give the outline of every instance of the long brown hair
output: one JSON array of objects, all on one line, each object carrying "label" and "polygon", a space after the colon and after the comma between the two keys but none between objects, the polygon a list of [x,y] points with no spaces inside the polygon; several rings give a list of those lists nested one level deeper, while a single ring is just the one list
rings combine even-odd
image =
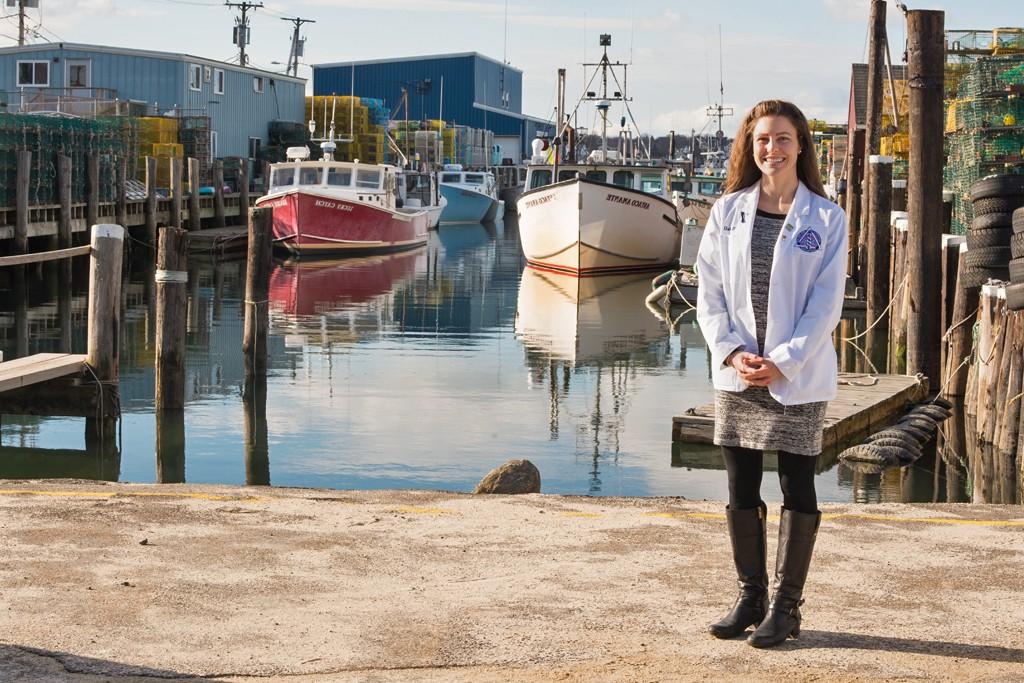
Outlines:
[{"label": "long brown hair", "polygon": [[745,115],[736,138],[732,147],[724,192],[731,193],[751,186],[761,178],[762,174],[753,157],[753,131],[759,119],[766,116],[782,116],[788,119],[796,129],[800,152],[796,164],[798,178],[814,193],[827,198],[820,176],[814,145],[807,120],[799,108],[790,102],[779,100],[765,100],[757,104]]}]

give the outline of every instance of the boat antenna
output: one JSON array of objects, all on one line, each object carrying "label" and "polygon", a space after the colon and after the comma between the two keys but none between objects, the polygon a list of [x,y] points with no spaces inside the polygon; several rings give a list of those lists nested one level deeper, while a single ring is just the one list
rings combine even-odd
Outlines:
[{"label": "boat antenna", "polygon": [[711,119],[717,119],[718,125],[715,135],[717,140],[718,151],[722,151],[724,144],[724,133],[722,129],[722,119],[727,116],[732,116],[734,113],[733,107],[724,107],[724,82],[722,62],[722,38],[721,25],[719,25],[720,53],[720,95],[719,102],[714,105],[709,105],[706,110],[706,115]]},{"label": "boat antenna", "polygon": [[556,122],[556,128],[557,134],[555,138],[552,142],[553,150],[553,161],[552,178],[554,182],[557,182],[562,133],[565,129],[562,122],[563,118],[565,93],[565,84],[566,70],[563,68],[559,68],[557,78],[558,86]]}]

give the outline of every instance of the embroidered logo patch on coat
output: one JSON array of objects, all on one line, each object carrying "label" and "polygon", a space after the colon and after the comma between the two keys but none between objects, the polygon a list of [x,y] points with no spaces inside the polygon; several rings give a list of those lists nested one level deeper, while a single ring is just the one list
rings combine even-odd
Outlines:
[{"label": "embroidered logo patch on coat", "polygon": [[809,253],[815,252],[819,250],[821,246],[821,237],[819,233],[813,229],[808,228],[797,234],[796,241],[797,246],[803,251]]}]

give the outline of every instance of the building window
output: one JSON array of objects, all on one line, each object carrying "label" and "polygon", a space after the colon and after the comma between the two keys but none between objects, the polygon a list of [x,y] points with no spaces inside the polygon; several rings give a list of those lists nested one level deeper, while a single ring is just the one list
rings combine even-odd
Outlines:
[{"label": "building window", "polygon": [[49,87],[49,61],[17,61],[17,86]]},{"label": "building window", "polygon": [[254,159],[259,158],[262,140],[258,137],[249,137],[249,158]]},{"label": "building window", "polygon": [[224,95],[225,77],[225,71],[222,69],[214,69],[213,81],[214,85],[214,94]]},{"label": "building window", "polygon": [[68,82],[67,87],[89,87],[88,68],[88,64],[70,64],[68,67]]},{"label": "building window", "polygon": [[258,76],[253,76],[253,90],[258,93],[263,93],[265,90],[265,81],[264,77]]},{"label": "building window", "polygon": [[189,86],[190,90],[198,91],[201,90],[201,65],[190,64],[188,65],[189,73]]}]

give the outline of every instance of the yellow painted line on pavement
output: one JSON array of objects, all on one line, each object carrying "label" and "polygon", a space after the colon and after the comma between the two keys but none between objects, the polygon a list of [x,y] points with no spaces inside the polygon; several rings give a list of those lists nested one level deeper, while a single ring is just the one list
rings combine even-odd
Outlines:
[{"label": "yellow painted line on pavement", "polygon": [[393,512],[430,515],[449,515],[458,514],[456,512],[435,507],[409,506],[402,506],[394,508],[389,508],[389,512]]},{"label": "yellow painted line on pavement", "polygon": [[[821,519],[826,520],[857,519],[872,521],[880,521],[894,523],[925,523],[955,525],[1005,527],[1024,527],[1024,520],[999,520],[969,519],[938,517],[901,517],[860,513],[824,513]],[[677,512],[648,512],[647,516],[670,518],[687,518],[717,520],[725,520],[725,515],[721,513]],[[768,519],[778,521],[779,515],[769,515]]]},{"label": "yellow painted line on pavement", "polygon": [[263,500],[263,497],[253,496],[237,496],[213,494],[186,492],[157,492],[123,491],[110,492],[104,491],[35,490],[29,489],[0,489],[0,495],[29,495],[55,497],[80,498],[144,497],[179,498],[186,498],[216,501],[230,501],[245,502]]},{"label": "yellow painted line on pavement", "polygon": [[559,511],[559,515],[563,516],[572,517],[595,518],[602,516],[602,513],[589,512],[579,511]]}]

